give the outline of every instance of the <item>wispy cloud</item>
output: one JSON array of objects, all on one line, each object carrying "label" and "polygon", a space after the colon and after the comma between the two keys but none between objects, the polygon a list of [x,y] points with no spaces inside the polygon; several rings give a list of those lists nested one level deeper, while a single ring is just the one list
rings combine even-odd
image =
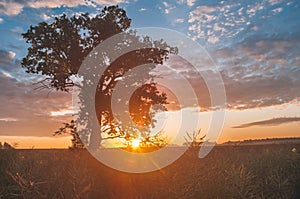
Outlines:
[{"label": "wispy cloud", "polygon": [[16,53],[12,51],[7,51],[2,49],[2,51],[0,48],[0,64],[2,65],[6,65],[12,62],[14,57],[15,57]]},{"label": "wispy cloud", "polygon": [[[292,36],[286,37],[283,33],[282,37],[278,34],[277,38],[266,38],[260,34],[256,34],[248,38],[243,38],[243,41],[232,46],[227,46],[211,52],[217,64],[220,66],[222,75],[226,89],[228,108],[241,109],[258,108],[294,102],[299,102],[300,96],[300,71],[299,66],[300,62],[299,51],[300,40],[297,31]],[[245,106],[239,106],[239,104],[243,104]]]},{"label": "wispy cloud", "polygon": [[[0,75],[0,100],[2,103],[0,106],[0,121],[2,121],[0,132],[0,135],[34,135],[38,136],[45,135],[50,135],[61,125],[62,121],[68,121],[72,116],[68,111],[64,112],[64,110],[68,110],[72,102],[70,93],[52,92],[48,96],[49,90],[35,91],[30,81],[18,81],[14,76],[8,77]],[[18,122],[16,118],[19,118]]]},{"label": "wispy cloud", "polygon": [[181,4],[185,4],[191,7],[194,6],[194,5],[196,1],[197,0],[178,0],[177,3]]},{"label": "wispy cloud", "polygon": [[164,11],[165,14],[170,14],[171,11],[177,7],[173,6],[170,4],[164,1],[163,4],[165,8]]},{"label": "wispy cloud", "polygon": [[147,9],[143,7],[138,10],[141,12],[147,11]]},{"label": "wispy cloud", "polygon": [[76,7],[80,5],[85,5],[89,6],[94,7],[98,5],[104,5],[117,4],[122,3],[127,1],[123,0],[96,0],[92,1],[88,0],[58,0],[28,0],[30,1],[22,0],[3,0],[0,4],[0,11],[4,14],[9,16],[16,15],[22,12],[22,11],[24,7],[39,8],[57,8],[62,6],[71,7]]},{"label": "wispy cloud", "polygon": [[[265,1],[244,2],[240,1],[228,2],[199,6],[190,13],[189,21],[191,34],[210,49],[210,54],[219,67],[225,84],[227,99],[227,107],[230,109],[246,109],[259,108],[290,103],[299,103],[300,99],[300,58],[299,54],[300,48],[300,29],[291,24],[296,23],[299,28],[299,14],[295,11],[299,8],[299,3],[288,3],[281,0],[269,0]],[[282,14],[288,10],[291,14]],[[293,23],[287,23],[288,20]]]},{"label": "wispy cloud", "polygon": [[14,122],[19,121],[19,120],[15,118],[11,118],[7,117],[8,118],[0,118],[0,122]]},{"label": "wispy cloud", "polygon": [[58,116],[72,115],[76,113],[74,110],[70,109],[62,109],[57,111],[52,111],[51,110],[50,115],[55,117]]},{"label": "wispy cloud", "polygon": [[51,19],[51,16],[48,15],[44,13],[39,16],[44,20],[47,21]]},{"label": "wispy cloud", "polygon": [[272,15],[276,15],[282,12],[283,8],[286,4],[283,0],[269,0],[265,1],[221,1],[215,4],[198,6],[190,12],[188,22],[190,23],[189,32],[190,36],[196,39],[201,39],[209,42],[213,44],[224,40],[230,38],[234,37],[248,30],[250,26],[256,23],[260,23],[260,21],[270,17]]},{"label": "wispy cloud", "polygon": [[273,118],[268,120],[264,120],[250,123],[242,124],[237,126],[231,127],[234,128],[246,128],[254,126],[275,126],[288,123],[295,122],[300,122],[300,117],[283,117],[279,118]]},{"label": "wispy cloud", "polygon": [[0,24],[4,22],[4,19],[2,18],[0,18]]},{"label": "wispy cloud", "polygon": [[[36,75],[25,73],[20,65],[20,61],[15,58],[16,54],[12,51],[4,50],[0,50],[0,108],[0,120],[1,124],[0,135],[35,135],[40,136],[44,134],[50,134],[61,125],[62,120],[66,121],[70,119],[71,115],[67,112],[63,112],[63,110],[68,110],[71,105],[71,95],[67,93],[57,92],[49,93],[49,90],[42,90],[40,91],[34,90],[32,83],[43,77]],[[54,116],[60,116],[58,117],[52,117]]]},{"label": "wispy cloud", "polygon": [[[294,40],[287,42],[280,40],[267,41],[262,44],[253,40],[248,40],[246,46],[237,45],[233,48],[225,47],[211,52],[215,59],[214,59],[219,66],[226,92],[227,108],[235,110],[253,109],[281,105],[289,103],[299,103],[300,97],[300,71],[299,67],[300,59],[297,53],[300,49],[292,47],[300,45],[300,43]],[[166,78],[171,77],[172,85],[177,86],[179,85],[175,77],[179,74],[189,79],[194,89],[201,92],[197,93],[201,108],[204,110],[210,110],[210,96],[205,83],[202,77],[198,75],[190,64],[171,55],[167,63],[175,69],[175,74],[169,74],[171,71],[160,71]],[[204,63],[200,66],[205,70],[204,66],[209,65],[203,56],[199,62]],[[289,48],[289,61],[284,57]],[[270,53],[269,49],[274,49]]]},{"label": "wispy cloud", "polygon": [[22,12],[23,8],[26,3],[26,1],[9,0],[5,0],[0,2],[0,12],[4,14],[9,16],[14,15],[16,15]]},{"label": "wispy cloud", "polygon": [[184,19],[182,18],[178,18],[173,21],[174,24],[183,23],[184,21]]}]

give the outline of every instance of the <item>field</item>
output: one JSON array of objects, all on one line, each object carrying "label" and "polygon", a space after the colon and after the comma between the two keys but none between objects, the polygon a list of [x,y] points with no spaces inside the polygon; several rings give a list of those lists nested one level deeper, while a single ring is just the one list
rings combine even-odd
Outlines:
[{"label": "field", "polygon": [[138,198],[263,198],[300,198],[300,154],[292,150],[293,148],[300,149],[300,144],[275,144],[271,145],[241,146],[216,146],[210,154],[202,160],[197,157],[198,149],[192,148],[185,153],[182,157],[168,167],[151,173],[135,174],[123,173],[107,167],[97,161],[86,150],[0,150],[0,198],[26,198],[30,199],[41,198]]}]

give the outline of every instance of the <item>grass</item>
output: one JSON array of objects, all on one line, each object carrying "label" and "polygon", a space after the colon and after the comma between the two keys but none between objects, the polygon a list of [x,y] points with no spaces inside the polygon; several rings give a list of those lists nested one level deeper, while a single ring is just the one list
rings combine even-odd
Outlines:
[{"label": "grass", "polygon": [[0,150],[0,198],[26,198],[30,199],[35,198],[126,198],[251,198],[300,198],[300,155],[292,151],[293,147],[300,149],[300,144],[296,145],[285,144],[287,145],[245,146],[216,146],[210,154],[202,160],[197,157],[199,149],[193,147],[174,163],[165,168],[151,173],[135,174],[123,173],[107,167],[96,160],[86,150]]}]

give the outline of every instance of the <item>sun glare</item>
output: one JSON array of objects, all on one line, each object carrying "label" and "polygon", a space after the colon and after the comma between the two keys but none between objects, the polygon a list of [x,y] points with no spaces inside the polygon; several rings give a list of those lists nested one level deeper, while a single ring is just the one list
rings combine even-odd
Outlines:
[{"label": "sun glare", "polygon": [[140,144],[141,140],[137,139],[133,139],[135,140],[132,140],[131,145],[133,148],[138,148]]}]

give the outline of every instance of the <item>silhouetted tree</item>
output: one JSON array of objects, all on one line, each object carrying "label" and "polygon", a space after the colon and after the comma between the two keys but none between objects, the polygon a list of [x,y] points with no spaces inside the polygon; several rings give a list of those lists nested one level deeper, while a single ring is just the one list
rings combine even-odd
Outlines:
[{"label": "silhouetted tree", "polygon": [[193,131],[193,133],[191,134],[188,132],[186,132],[186,137],[184,137],[186,142],[185,141],[184,145],[194,148],[195,147],[199,147],[204,141],[204,137],[205,139],[206,135],[202,136],[200,135],[201,133],[201,129],[197,130],[199,131]]},{"label": "silhouetted tree", "polygon": [[84,147],[84,145],[81,140],[78,134],[76,124],[74,120],[70,120],[72,121],[69,123],[63,123],[64,125],[63,127],[59,128],[59,130],[55,132],[54,131],[54,135],[57,135],[68,134],[72,136],[71,143],[72,141],[72,146],[69,148],[79,149],[83,149]]},{"label": "silhouetted tree", "polygon": [[4,142],[3,147],[3,149],[14,149],[14,147],[9,144],[10,143]]},{"label": "silhouetted tree", "polygon": [[[127,31],[132,21],[127,16],[125,11],[117,6],[104,7],[101,13],[92,17],[87,14],[76,15],[69,18],[65,15],[58,17],[51,23],[42,22],[35,26],[31,26],[29,30],[22,35],[30,45],[27,56],[22,61],[22,65],[28,73],[33,73],[45,75],[47,77],[39,82],[40,86],[37,88],[49,88],[68,92],[75,84],[72,77],[76,76],[83,61],[86,57],[95,47],[106,39],[114,35],[125,31],[128,35],[126,43],[122,43],[117,47],[121,49],[132,42],[141,44],[139,49],[133,51],[121,56],[111,63],[100,78],[98,74],[94,74],[99,80],[97,87],[95,104],[85,104],[85,94],[81,92],[79,96],[82,106],[78,115],[82,126],[85,126],[85,133],[80,133],[81,139],[87,140],[98,140],[101,135],[95,135],[95,130],[92,124],[96,119],[87,113],[94,105],[97,115],[97,119],[102,129],[107,135],[103,139],[110,139],[118,137],[129,139],[136,132],[131,127],[130,122],[124,122],[121,129],[119,124],[115,121],[112,113],[111,102],[112,94],[116,85],[119,81],[119,78],[132,69],[143,64],[150,64],[149,68],[145,68],[141,77],[139,73],[133,82],[139,86],[130,100],[130,115],[135,123],[145,132],[149,130],[149,125],[153,126],[155,121],[151,119],[154,114],[149,114],[150,107],[155,104],[160,104],[163,110],[167,110],[164,106],[167,102],[167,97],[165,93],[160,93],[152,79],[150,72],[158,64],[162,64],[167,57],[169,53],[177,53],[177,49],[169,46],[162,40],[154,41],[147,37],[141,37],[137,36],[135,31]],[[84,81],[81,85],[75,85],[81,88],[86,88],[91,86],[88,81]],[[109,60],[108,54],[101,54],[102,60]],[[99,145],[99,143],[88,143],[91,145]],[[105,62],[99,64],[105,66]],[[99,66],[88,66],[90,67],[100,67]],[[146,133],[145,138],[150,134]]]}]

